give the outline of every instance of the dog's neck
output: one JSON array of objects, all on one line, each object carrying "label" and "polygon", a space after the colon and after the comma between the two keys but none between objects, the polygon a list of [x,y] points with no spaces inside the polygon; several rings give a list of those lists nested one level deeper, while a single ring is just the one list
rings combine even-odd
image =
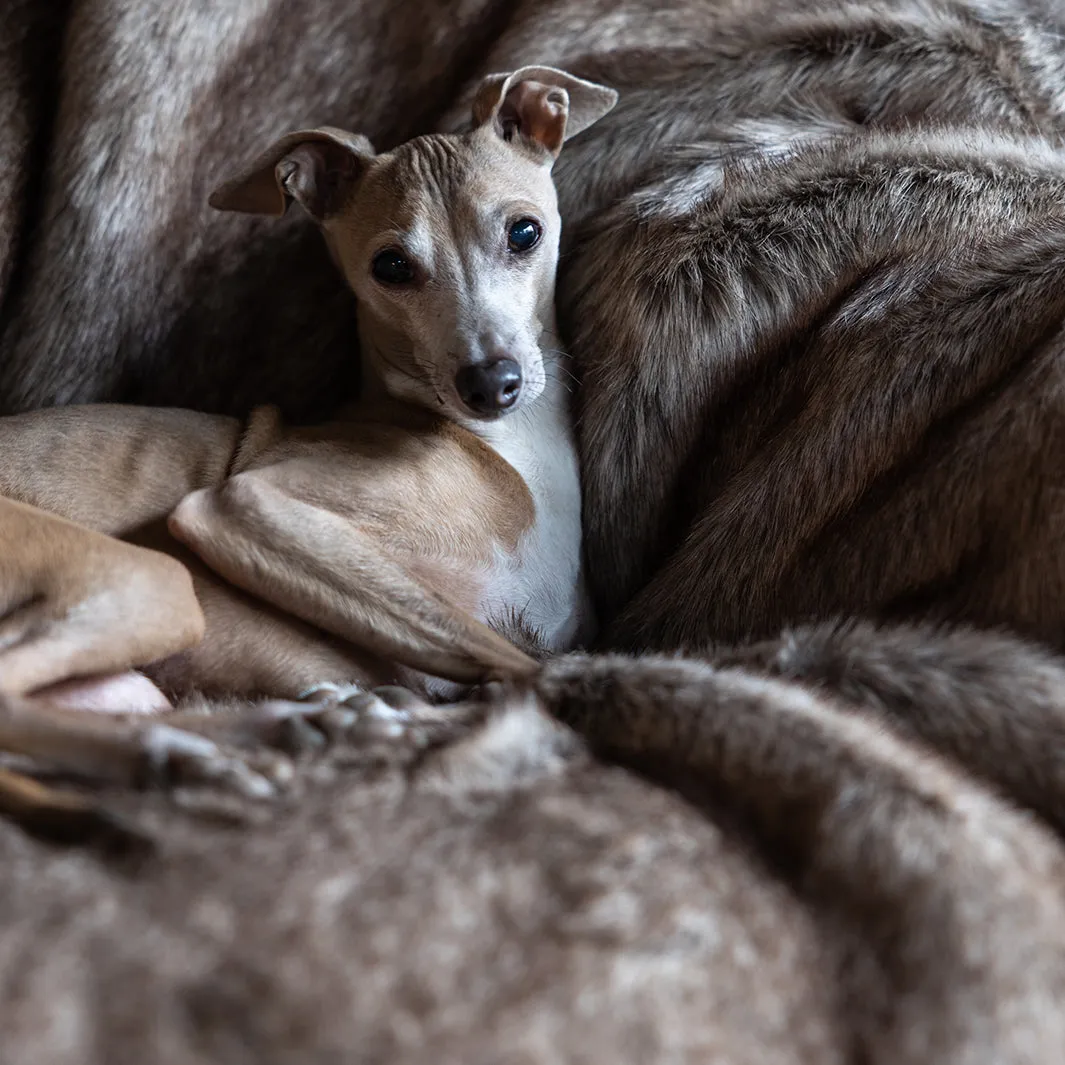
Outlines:
[{"label": "dog's neck", "polygon": [[[544,364],[545,382],[543,392],[528,405],[494,420],[455,420],[478,437],[518,472],[533,498],[536,519],[520,549],[523,574],[515,579],[524,586],[501,591],[501,603],[518,599],[531,604],[525,620],[551,651],[567,648],[590,637],[595,624],[582,573],[581,554],[581,499],[579,465],[571,412],[573,377],[568,366],[568,358],[559,348],[553,309],[542,317],[539,344]],[[364,373],[364,399],[389,395],[382,381],[368,366]]]}]

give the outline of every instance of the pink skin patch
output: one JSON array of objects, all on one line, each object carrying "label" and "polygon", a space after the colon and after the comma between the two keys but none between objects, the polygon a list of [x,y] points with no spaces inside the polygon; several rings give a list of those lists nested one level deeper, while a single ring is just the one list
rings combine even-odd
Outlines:
[{"label": "pink skin patch", "polygon": [[108,714],[154,714],[173,709],[172,704],[157,686],[141,673],[131,671],[67,680],[33,692],[33,698],[69,710]]}]

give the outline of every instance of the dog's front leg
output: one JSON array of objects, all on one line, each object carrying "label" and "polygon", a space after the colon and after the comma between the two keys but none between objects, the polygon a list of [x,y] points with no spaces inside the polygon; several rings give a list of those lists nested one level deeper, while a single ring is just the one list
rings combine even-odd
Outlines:
[{"label": "dog's front leg", "polygon": [[369,532],[325,509],[289,496],[253,471],[230,478],[222,487],[190,493],[171,515],[168,529],[222,577],[271,604],[390,661],[462,684],[493,678],[529,675],[538,668],[536,663],[492,630],[461,610],[455,609],[416,580]]}]

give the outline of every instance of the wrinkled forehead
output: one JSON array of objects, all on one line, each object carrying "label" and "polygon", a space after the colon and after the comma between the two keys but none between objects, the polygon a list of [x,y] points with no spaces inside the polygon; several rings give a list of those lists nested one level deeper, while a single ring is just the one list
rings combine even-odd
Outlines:
[{"label": "wrinkled forehead", "polygon": [[495,223],[504,212],[516,207],[531,208],[546,212],[554,210],[556,199],[549,169],[496,138],[477,131],[463,136],[422,136],[378,157],[359,184],[349,211],[350,224],[367,240],[376,233],[423,234],[440,230],[474,232],[482,225]]}]

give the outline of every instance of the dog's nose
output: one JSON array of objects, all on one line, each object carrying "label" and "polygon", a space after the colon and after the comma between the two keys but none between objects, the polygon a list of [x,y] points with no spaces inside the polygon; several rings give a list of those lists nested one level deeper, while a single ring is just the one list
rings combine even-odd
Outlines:
[{"label": "dog's nose", "polygon": [[479,414],[489,414],[508,409],[517,401],[522,385],[522,374],[518,363],[508,357],[481,364],[463,367],[456,376],[456,389],[464,404],[472,411]]}]

